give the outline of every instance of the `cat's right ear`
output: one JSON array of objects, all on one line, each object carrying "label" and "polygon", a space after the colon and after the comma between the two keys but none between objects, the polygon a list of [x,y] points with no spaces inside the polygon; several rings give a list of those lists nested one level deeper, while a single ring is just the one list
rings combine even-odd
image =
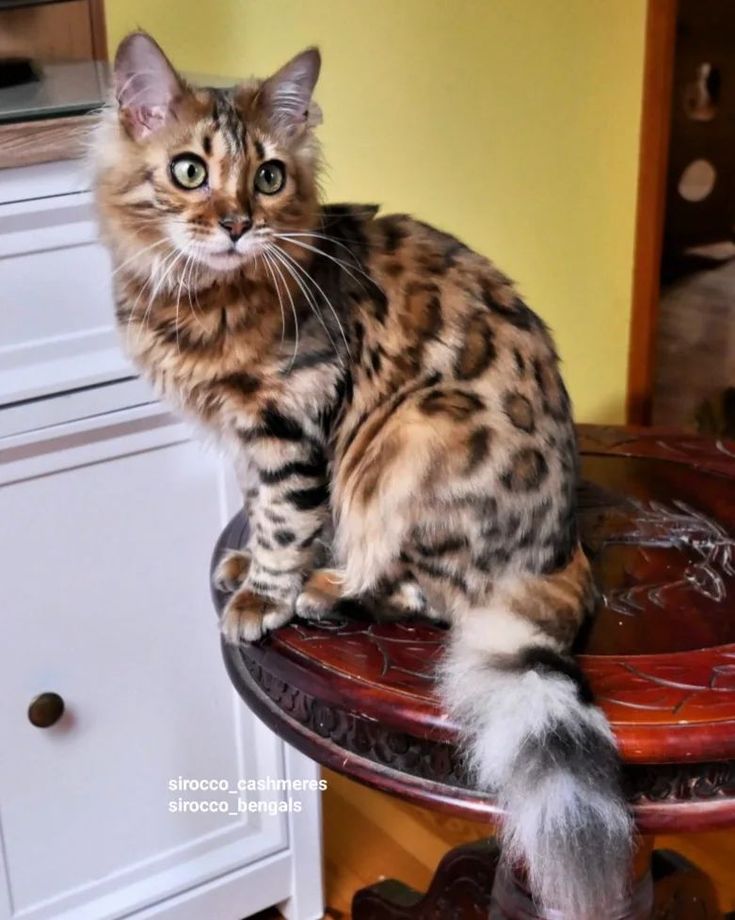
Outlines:
[{"label": "cat's right ear", "polygon": [[121,122],[129,135],[136,140],[143,140],[160,129],[174,116],[175,104],[184,92],[184,84],[160,47],[146,32],[136,32],[128,35],[119,46],[114,61],[114,90],[118,105]]}]

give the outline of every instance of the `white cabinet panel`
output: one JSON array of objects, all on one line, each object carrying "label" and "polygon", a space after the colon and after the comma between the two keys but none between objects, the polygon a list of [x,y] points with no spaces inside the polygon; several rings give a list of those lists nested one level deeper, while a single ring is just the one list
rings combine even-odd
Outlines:
[{"label": "white cabinet panel", "polygon": [[[83,388],[60,394],[53,398],[39,399],[17,403],[11,406],[0,407],[0,439],[21,435],[28,435],[38,431],[78,420],[85,420],[117,410],[150,406],[155,400],[152,390],[142,378],[135,378],[113,381],[107,384]],[[29,471],[24,468],[20,472],[27,477]]]},{"label": "white cabinet panel", "polygon": [[[14,183],[0,170],[0,203],[0,233],[0,405],[129,376],[134,373],[120,350],[115,324],[109,255],[98,239],[92,196],[89,192],[59,194],[28,200],[7,201]],[[35,166],[26,170],[33,175]]]},{"label": "white cabinet panel", "polygon": [[[202,796],[169,791],[169,781],[178,777],[229,779],[284,775],[283,745],[248,712],[234,696],[222,664],[208,586],[207,559],[227,515],[219,461],[196,444],[181,439],[181,426],[152,425],[146,441],[136,441],[133,454],[125,436],[115,438],[114,416],[76,439],[73,452],[45,453],[44,470],[0,488],[0,531],[4,661],[0,673],[0,785],[4,861],[11,901],[6,916],[30,920],[66,916],[77,920],[119,917],[288,846],[284,816],[170,813],[169,801]],[[62,694],[68,708],[58,724],[46,730],[33,727],[26,716],[30,699],[44,690]]]},{"label": "white cabinet panel", "polygon": [[[3,321],[2,345],[6,359],[5,368],[20,365],[21,348],[35,345],[41,357],[52,356],[51,345],[56,342],[60,354],[63,343],[85,337],[98,341],[104,332],[115,334],[112,297],[109,285],[109,259],[104,249],[97,242],[80,244],[72,248],[56,249],[19,254],[2,261],[2,299]],[[117,345],[116,338],[110,338],[110,345]]]},{"label": "white cabinet panel", "polygon": [[91,185],[91,173],[87,163],[82,159],[59,161],[30,166],[4,169],[0,171],[0,202],[8,203],[77,193],[90,190]]}]

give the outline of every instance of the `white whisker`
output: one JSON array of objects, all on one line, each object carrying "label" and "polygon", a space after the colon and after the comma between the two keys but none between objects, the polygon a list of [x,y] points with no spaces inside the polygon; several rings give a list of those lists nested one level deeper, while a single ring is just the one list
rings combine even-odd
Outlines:
[{"label": "white whisker", "polygon": [[293,257],[275,244],[272,244],[280,253],[288,259],[290,263],[310,281],[321,295],[333,314],[348,353],[350,354],[349,343],[342,324],[338,314],[332,303],[316,280]]},{"label": "white whisker", "polygon": [[162,239],[155,242],[151,246],[144,247],[136,252],[122,263],[115,268],[111,273],[112,278],[116,275],[129,264],[148,252],[160,246],[168,243],[169,241],[165,239]]},{"label": "white whisker", "polygon": [[190,289],[189,287],[191,275],[191,269],[194,259],[195,253],[193,249],[187,255],[184,265],[182,269],[179,283],[177,301],[181,301],[182,287],[186,289],[190,310],[201,330],[206,334],[207,330],[192,302]]},{"label": "white whisker", "polygon": [[[286,331],[285,328],[285,312],[284,312],[282,300],[279,294],[279,302],[282,324],[282,330],[280,343],[282,348],[284,343]],[[256,252],[256,262],[263,260],[262,261],[263,265],[269,270],[275,287],[275,278],[272,271],[270,271],[271,266],[266,263],[266,256],[264,252]]]},{"label": "white whisker", "polygon": [[[339,359],[339,351],[336,343],[322,314],[316,299],[295,272],[287,260],[288,254],[279,249],[275,244],[269,244],[267,248],[273,258],[277,259],[292,278],[300,289],[313,314],[317,318],[324,329],[337,356]],[[307,273],[306,280],[312,281]],[[295,266],[299,264],[294,261]]]},{"label": "white whisker", "polygon": [[[342,269],[365,290],[363,283],[351,273],[353,268],[367,279],[374,287],[383,292],[381,286],[366,272],[356,265],[348,267],[347,263],[328,253],[322,249],[307,244],[296,238],[297,234],[274,234],[277,238],[285,240],[295,245],[322,256],[332,261]],[[307,237],[311,234],[305,234]]]},{"label": "white whisker", "polygon": [[346,243],[343,238],[306,229],[304,230],[291,230],[281,233],[282,236],[292,238],[312,238],[324,240],[335,244],[348,253],[352,261],[354,269],[361,272],[374,284],[378,285],[370,275],[365,273],[362,269],[360,260],[353,250]]},{"label": "white whisker", "polygon": [[[266,251],[262,251],[264,262],[270,273],[278,298],[281,311],[282,321],[282,328],[285,328],[285,316],[280,291],[269,255]],[[294,349],[290,364],[289,369],[292,367],[298,353],[299,335],[298,318],[293,301],[287,288],[289,295],[294,321]]]},{"label": "white whisker", "polygon": [[[156,275],[156,271],[155,266],[156,262],[154,259],[154,266],[149,276],[141,287],[131,309],[127,326],[126,334],[129,338],[130,332],[130,325],[135,315],[138,304],[149,285],[153,283]],[[139,341],[145,326],[150,305],[150,300],[144,314],[143,319],[138,329],[138,336],[135,342]],[[162,256],[162,266],[166,264],[171,257],[175,255],[175,250],[171,250],[171,252],[167,253]],[[156,259],[160,258],[157,255]]]},{"label": "white whisker", "polygon": [[[172,270],[178,262],[184,255],[184,251],[174,251],[173,256],[169,261],[164,271],[162,270],[161,276],[158,281],[150,296],[143,320],[143,328],[144,328],[152,305],[165,282]],[[178,335],[178,323],[176,324],[177,342],[177,347],[179,346]]]}]

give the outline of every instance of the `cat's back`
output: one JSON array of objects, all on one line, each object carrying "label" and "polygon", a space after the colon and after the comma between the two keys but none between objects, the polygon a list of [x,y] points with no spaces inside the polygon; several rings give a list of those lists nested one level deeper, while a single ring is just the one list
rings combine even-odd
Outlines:
[{"label": "cat's back", "polygon": [[361,220],[361,249],[368,272],[381,292],[379,310],[372,302],[362,313],[366,336],[380,341],[384,349],[403,355],[402,363],[411,363],[414,372],[436,372],[469,383],[492,383],[493,378],[529,378],[539,386],[544,378],[557,378],[557,354],[547,325],[524,301],[512,281],[488,259],[451,234],[406,214],[370,215]]},{"label": "cat's back", "polygon": [[389,214],[374,217],[365,223],[366,251],[371,270],[378,275],[383,288],[400,304],[405,294],[420,289],[434,292],[441,300],[441,305],[449,321],[484,312],[501,336],[523,344],[532,339],[551,347],[551,338],[546,324],[523,300],[513,282],[489,258],[473,249],[452,234],[407,214]]}]

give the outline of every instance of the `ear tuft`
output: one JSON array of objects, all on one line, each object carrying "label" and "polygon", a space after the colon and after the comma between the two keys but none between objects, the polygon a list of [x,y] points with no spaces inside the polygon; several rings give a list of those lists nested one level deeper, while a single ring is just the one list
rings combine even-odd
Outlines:
[{"label": "ear tuft", "polygon": [[136,140],[142,140],[159,130],[172,116],[175,103],[184,91],[184,84],[160,47],[151,36],[144,32],[135,32],[128,35],[119,45],[114,62],[114,89],[122,122],[129,134]]},{"label": "ear tuft", "polygon": [[262,84],[259,94],[266,113],[275,126],[285,129],[290,134],[298,133],[308,127],[314,127],[321,122],[321,111],[311,98],[320,73],[321,59],[319,50],[314,46],[305,50],[288,62]]}]

